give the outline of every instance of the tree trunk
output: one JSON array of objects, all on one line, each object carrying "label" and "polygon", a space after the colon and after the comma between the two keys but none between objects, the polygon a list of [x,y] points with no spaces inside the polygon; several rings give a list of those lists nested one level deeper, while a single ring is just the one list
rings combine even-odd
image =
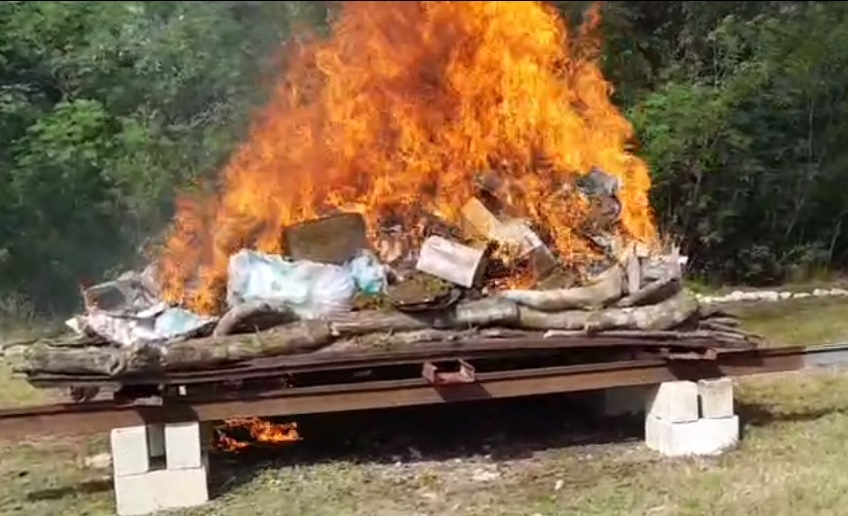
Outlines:
[{"label": "tree trunk", "polygon": [[616,329],[660,330],[671,329],[692,317],[698,310],[698,303],[693,295],[684,290],[674,296],[656,305],[627,308],[610,308],[591,312],[574,310],[559,312],[544,312],[526,307],[520,307],[519,325],[523,328],[545,330],[581,330],[593,332]]},{"label": "tree trunk", "polygon": [[328,344],[334,339],[328,322],[312,320],[292,323],[264,333],[194,339],[176,342],[164,346],[148,344],[135,345],[123,348],[96,348],[80,349],[43,346],[33,350],[21,370],[49,373],[98,374],[113,376],[172,370],[202,369],[226,363],[248,360],[261,357],[310,352]]},{"label": "tree trunk", "polygon": [[682,286],[678,279],[671,277],[667,277],[661,279],[652,281],[643,287],[633,292],[619,300],[614,306],[622,308],[655,304],[667,299],[681,290]]},{"label": "tree trunk", "polygon": [[126,357],[123,349],[111,347],[87,347],[83,348],[65,347],[56,347],[40,344],[35,344],[27,351],[24,361],[16,370],[23,372],[57,373],[68,374],[101,374],[109,376],[120,374],[125,368]]},{"label": "tree trunk", "polygon": [[334,316],[329,320],[334,333],[343,336],[359,335],[376,332],[404,332],[429,329],[458,329],[499,325],[509,326],[518,320],[518,308],[513,302],[503,299],[487,298],[458,304],[451,309],[434,314],[426,313],[415,315],[397,312],[375,311],[364,311]]},{"label": "tree trunk", "polygon": [[575,309],[591,310],[607,306],[621,298],[623,291],[623,276],[620,267],[615,266],[599,275],[596,282],[588,286],[553,290],[514,290],[502,292],[500,296],[528,307],[539,310],[552,312]]}]

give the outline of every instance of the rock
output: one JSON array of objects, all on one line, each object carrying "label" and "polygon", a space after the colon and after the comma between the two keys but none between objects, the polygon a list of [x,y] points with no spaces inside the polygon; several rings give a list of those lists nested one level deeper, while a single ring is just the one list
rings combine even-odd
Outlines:
[{"label": "rock", "polygon": [[498,471],[486,470],[481,468],[474,471],[472,475],[472,480],[476,482],[488,482],[493,481],[499,479],[501,475]]},{"label": "rock", "polygon": [[112,462],[112,458],[110,454],[106,452],[90,456],[84,458],[84,465],[86,468],[97,469],[106,469],[110,466]]}]

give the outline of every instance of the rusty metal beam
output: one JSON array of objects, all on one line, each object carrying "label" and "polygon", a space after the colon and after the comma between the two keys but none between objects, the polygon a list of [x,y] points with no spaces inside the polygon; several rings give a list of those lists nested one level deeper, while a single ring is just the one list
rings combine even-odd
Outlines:
[{"label": "rusty metal beam", "polygon": [[0,411],[0,438],[7,439],[44,434],[83,434],[107,431],[116,427],[158,422],[205,421],[254,416],[284,416],[443,403],[591,390],[622,386],[655,384],[671,380],[708,378],[800,370],[809,367],[825,367],[848,364],[848,345],[817,348],[787,348],[723,354],[715,361],[667,361],[655,359],[547,368],[477,373],[474,383],[459,383],[445,386],[433,385],[423,378],[397,381],[382,381],[253,392],[238,391],[226,397],[211,398],[193,397],[166,398],[161,406],[143,406],[106,401],[55,405]]}]

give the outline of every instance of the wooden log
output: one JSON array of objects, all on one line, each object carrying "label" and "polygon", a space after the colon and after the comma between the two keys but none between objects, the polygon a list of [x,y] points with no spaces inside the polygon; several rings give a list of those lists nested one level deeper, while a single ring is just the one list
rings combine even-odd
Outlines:
[{"label": "wooden log", "polygon": [[683,323],[697,313],[698,307],[697,299],[690,293],[684,290],[672,297],[656,305],[625,308],[609,308],[592,312],[577,310],[554,312],[546,312],[523,306],[519,307],[519,327],[531,329],[581,330],[591,333],[616,329],[665,330],[673,328]]},{"label": "wooden log", "polygon": [[[638,340],[642,339],[649,340],[676,340],[699,339],[708,339],[712,334],[708,331],[688,331],[666,330],[610,330],[596,333],[596,336],[623,338]],[[543,338],[572,338],[585,337],[588,335],[586,331],[578,330],[548,330],[543,334]]]},{"label": "wooden log", "polygon": [[223,315],[217,324],[212,335],[216,337],[233,334],[240,328],[248,327],[250,331],[261,331],[268,328],[293,321],[296,317],[289,307],[283,304],[258,300],[254,300],[236,306]]},{"label": "wooden log", "polygon": [[361,335],[357,335],[347,338],[338,340],[317,352],[322,353],[326,352],[334,353],[361,349],[378,350],[387,350],[393,348],[428,342],[452,342],[473,336],[477,332],[473,330],[463,330],[459,331],[453,330],[425,329],[398,333],[376,333]]},{"label": "wooden log", "polygon": [[574,309],[592,310],[602,308],[621,298],[623,286],[622,270],[616,264],[597,276],[596,281],[587,286],[563,289],[549,290],[511,290],[500,292],[500,297],[510,300],[525,306],[544,311],[558,311]]},{"label": "wooden log", "polygon": [[740,325],[740,321],[734,317],[727,316],[725,317],[708,317],[702,320],[705,322],[709,322],[720,325],[728,327],[737,327]]},{"label": "wooden log", "polygon": [[508,300],[496,298],[486,298],[478,300],[461,303],[447,310],[433,313],[427,312],[418,314],[378,311],[364,311],[334,316],[329,320],[334,333],[341,336],[359,335],[368,333],[393,331],[398,332],[421,330],[430,328],[443,329],[456,329],[502,325],[508,326],[518,321],[518,306]]},{"label": "wooden log", "polygon": [[458,342],[475,339],[515,339],[541,336],[539,332],[530,331],[507,328],[487,328],[481,329],[471,328],[473,329],[453,330],[427,329],[395,333],[375,333],[355,336],[337,340],[328,346],[321,349],[316,353],[332,353],[362,349],[384,349],[427,343],[443,343]]},{"label": "wooden log", "polygon": [[550,329],[579,331],[585,334],[584,330],[586,327],[592,312],[581,310],[569,310],[557,312],[547,312],[524,306],[519,306],[519,320],[517,324],[520,328],[526,329],[543,330],[552,330]]},{"label": "wooden log", "polygon": [[652,305],[627,308],[615,308],[596,312],[592,314],[587,325],[587,331],[633,328],[644,330],[660,330],[669,329],[685,322],[698,312],[699,304],[694,295],[687,291],[682,290],[673,296],[659,303]]},{"label": "wooden log", "polygon": [[679,279],[670,276],[653,281],[641,288],[620,299],[614,306],[619,307],[628,307],[655,304],[669,298],[681,290],[682,286]]},{"label": "wooden log", "polygon": [[107,375],[111,377],[157,371],[199,369],[213,367],[224,363],[235,362],[268,356],[274,356],[313,351],[330,343],[334,339],[328,322],[324,321],[310,320],[294,322],[263,333],[244,335],[200,338],[171,343],[166,345],[140,344],[122,348],[90,348],[86,349],[42,347],[31,352],[19,370],[29,372],[40,372]]},{"label": "wooden log", "polygon": [[679,248],[675,246],[669,255],[665,256],[651,256],[641,260],[641,272],[642,280],[646,282],[653,281],[668,277],[678,278],[682,278],[681,261],[681,257],[679,252]]},{"label": "wooden log", "polygon": [[626,268],[627,284],[627,294],[632,295],[641,289],[642,282],[641,273],[641,267],[638,256],[636,255],[635,250],[632,250],[627,257]]},{"label": "wooden log", "polygon": [[313,351],[331,343],[333,339],[330,324],[325,321],[315,320],[305,320],[287,324],[266,332],[218,338],[213,337],[183,341],[155,348],[160,351],[159,366],[165,370],[199,368],[223,363],[240,361],[263,357],[293,354]]},{"label": "wooden log", "polygon": [[24,361],[14,369],[19,372],[63,373],[68,374],[101,374],[111,376],[119,373],[125,369],[126,356],[123,349],[112,347],[54,347],[42,344],[36,344],[31,346],[24,356]]}]

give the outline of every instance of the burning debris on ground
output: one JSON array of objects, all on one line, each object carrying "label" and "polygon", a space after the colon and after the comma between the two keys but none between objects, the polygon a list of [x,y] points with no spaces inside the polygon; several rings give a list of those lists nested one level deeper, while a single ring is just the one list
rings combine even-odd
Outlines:
[{"label": "burning debris on ground", "polygon": [[97,374],[114,378],[146,372],[206,368],[267,356],[408,346],[433,341],[465,342],[484,337],[584,338],[610,331],[666,341],[707,334],[720,346],[746,347],[758,342],[725,316],[708,316],[682,284],[683,258],[674,246],[661,244],[648,201],[650,181],[646,164],[627,149],[633,129],[610,101],[611,89],[596,63],[598,7],[588,10],[582,29],[573,34],[549,7],[533,2],[400,2],[371,7],[369,2],[346,3],[331,38],[302,49],[250,136],[222,173],[222,189],[215,198],[180,201],[172,233],[154,266],[85,290],[86,313],[69,321],[77,336],[33,346],[23,370],[29,373]]},{"label": "burning debris on ground", "polygon": [[250,418],[241,418],[229,420],[215,428],[214,443],[217,448],[226,451],[241,451],[257,445],[278,445],[292,443],[302,440],[298,430],[297,423],[276,423],[262,419],[254,417]]}]

